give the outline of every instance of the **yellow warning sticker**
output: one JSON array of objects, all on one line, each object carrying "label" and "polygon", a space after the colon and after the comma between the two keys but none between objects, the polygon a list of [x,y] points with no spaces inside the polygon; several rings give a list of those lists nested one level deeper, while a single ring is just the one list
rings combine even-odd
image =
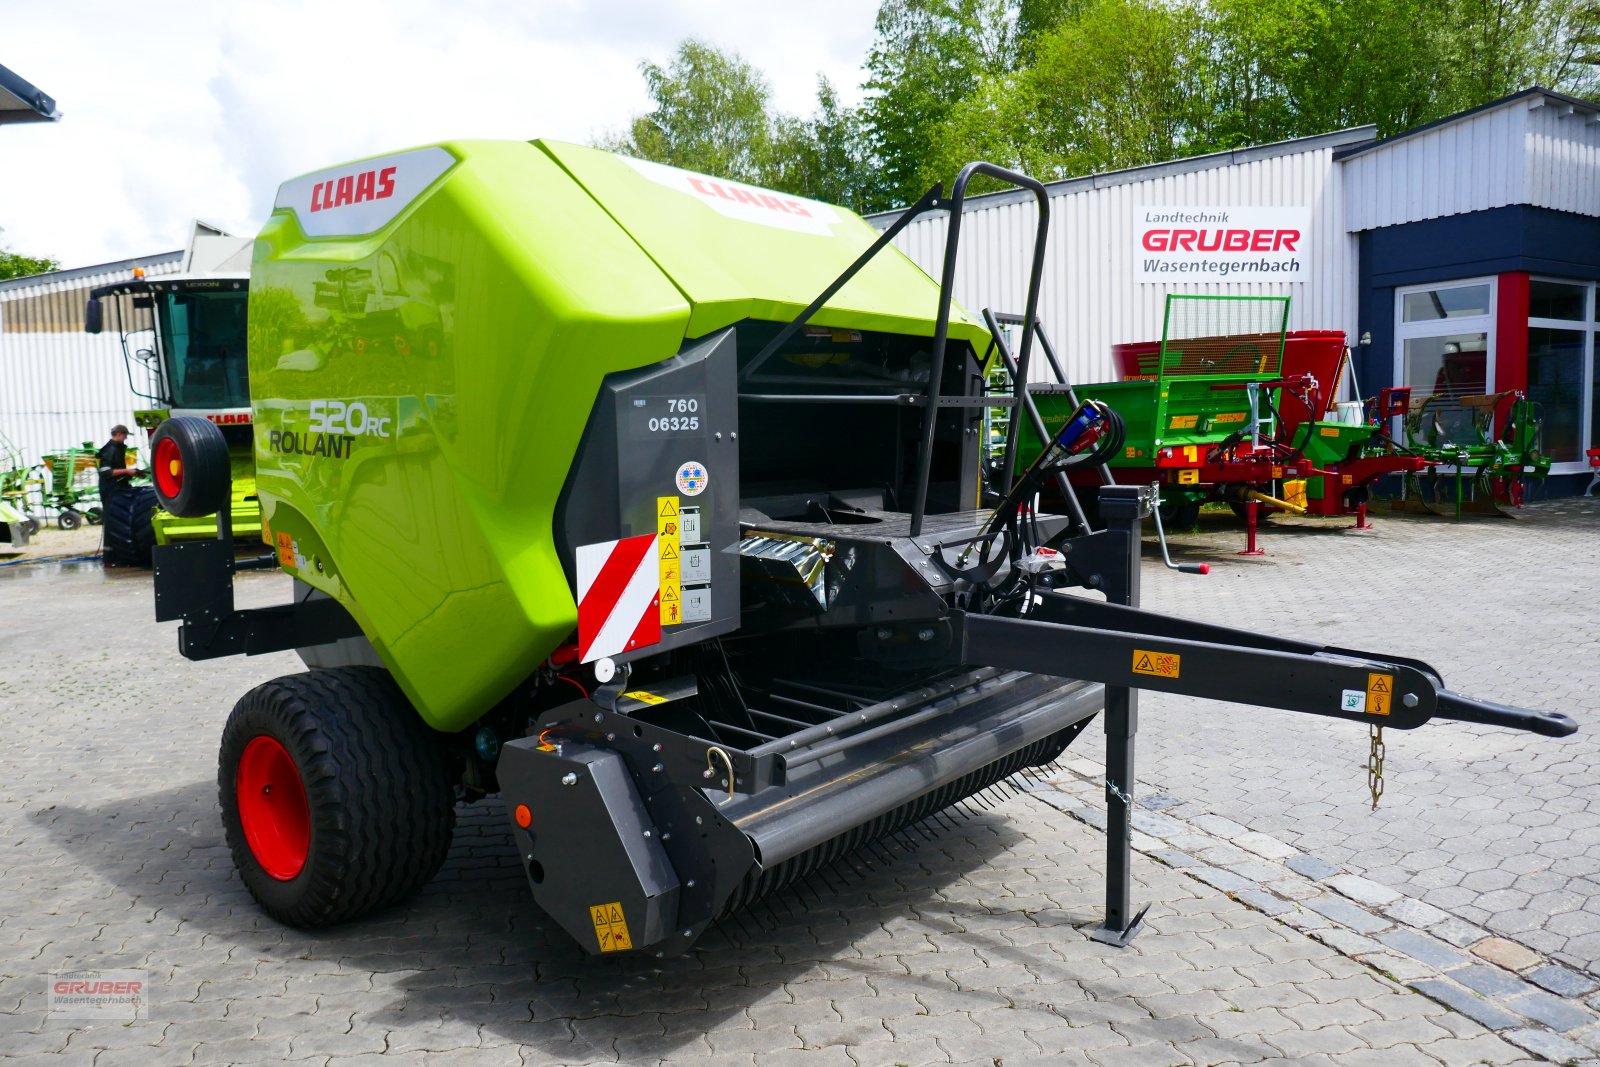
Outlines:
[{"label": "yellow warning sticker", "polygon": [[668,702],[668,698],[642,690],[624,692],[622,696],[647,704],[654,705]]},{"label": "yellow warning sticker", "polygon": [[1338,437],[1340,432],[1337,427],[1323,427],[1319,429],[1320,436],[1331,437]]},{"label": "yellow warning sticker", "polygon": [[1191,415],[1177,415],[1172,418],[1170,424],[1170,428],[1175,430],[1180,429],[1191,429],[1195,427],[1197,422],[1197,415],[1189,414]]},{"label": "yellow warning sticker", "polygon": [[1242,412],[1224,412],[1216,415],[1212,420],[1214,424],[1227,424],[1244,422],[1246,418],[1246,413]]},{"label": "yellow warning sticker", "polygon": [[1345,474],[1341,476],[1341,483],[1344,485],[1349,485],[1353,484],[1353,475]]},{"label": "yellow warning sticker", "polygon": [[596,934],[600,952],[605,953],[632,949],[631,939],[619,901],[608,904],[590,906],[591,918]]},{"label": "yellow warning sticker", "polygon": [[1180,677],[1181,655],[1149,650],[1133,649],[1133,673],[1175,679]]},{"label": "yellow warning sticker", "polygon": [[1283,476],[1284,468],[1280,466],[1272,466],[1270,475],[1272,479],[1281,479]]},{"label": "yellow warning sticker", "polygon": [[1393,675],[1385,673],[1368,673],[1366,713],[1386,716],[1390,714],[1394,683]]},{"label": "yellow warning sticker", "polygon": [[296,566],[294,545],[290,534],[279,532],[277,536],[278,556],[280,565],[287,568],[292,568]]},{"label": "yellow warning sticker", "polygon": [[681,623],[680,500],[678,496],[657,497],[658,556],[659,562],[659,611],[661,625],[675,625]]},{"label": "yellow warning sticker", "polygon": [[1198,469],[1179,469],[1177,480],[1179,484],[1198,484],[1200,473]]}]

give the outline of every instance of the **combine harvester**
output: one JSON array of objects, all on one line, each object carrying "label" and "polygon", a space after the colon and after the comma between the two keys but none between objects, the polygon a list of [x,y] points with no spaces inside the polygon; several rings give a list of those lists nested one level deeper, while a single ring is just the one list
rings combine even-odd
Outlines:
[{"label": "combine harvester", "polygon": [[[217,425],[229,444],[231,478],[229,520],[232,531],[259,551],[260,511],[255,492],[251,439],[251,412],[246,361],[249,239],[226,236],[197,222],[179,273],[148,278],[136,267],[130,279],[91,290],[86,312],[86,332],[100,334],[106,323],[106,304],[117,309],[120,339],[131,390],[159,406],[134,412],[135,424],[151,433],[170,417],[201,417]],[[103,509],[106,558],[112,562],[149,567],[154,546],[184,540],[215,538],[218,526],[214,518],[182,518],[158,509],[155,487],[139,485],[117,495]],[[170,450],[152,455],[154,478],[159,481],[174,458]],[[128,329],[132,310],[153,312],[153,328]]]},{"label": "combine harvester", "polygon": [[[1428,460],[1394,448],[1357,405],[1340,406],[1336,400],[1349,354],[1342,331],[1287,331],[1289,297],[1168,296],[1161,341],[1116,345],[1122,381],[1070,386],[1047,339],[1040,338],[1056,383],[1030,385],[1033,410],[1026,412],[1016,461],[1023,465],[1039,452],[1040,442],[1068,419],[1081,397],[1109,403],[1127,423],[1128,439],[1103,480],[1160,486],[1162,527],[1190,527],[1206,502],[1227,502],[1247,524],[1247,547],[1240,554],[1257,556],[1258,515],[1278,511],[1325,516],[1356,516],[1355,529],[1369,529],[1367,506],[1371,484],[1387,474],[1411,474],[1427,468]],[[984,313],[1006,365],[1015,367],[1002,330],[1020,323],[1019,316]],[[1081,494],[1098,484],[1093,471],[1079,471],[1071,478]]]},{"label": "combine harvester", "polygon": [[[1100,938],[1122,943],[1136,931],[1128,863],[1137,688],[1220,698],[1405,730],[1444,718],[1563,736],[1576,729],[1570,718],[1459,697],[1423,662],[1292,641],[1139,611],[1139,525],[1153,503],[1149,487],[1106,486],[1098,499],[1107,530],[1073,536],[1067,518],[1021,512],[1048,477],[1099,463],[1125,448],[1121,420],[1103,403],[1082,403],[1033,462],[991,487],[999,506],[979,510],[985,329],[949,302],[963,200],[974,173],[1027,188],[1039,201],[1041,254],[1049,204],[1038,181],[982,163],[964,169],[949,200],[936,187],[882,236],[848,210],[568,144],[541,142],[450,142],[328,169],[286,182],[254,250],[250,359],[256,473],[266,528],[295,594],[277,607],[235,608],[227,512],[231,452],[222,428],[202,418],[172,417],[154,431],[157,492],[174,515],[219,515],[219,537],[155,550],[156,618],[180,621],[179,648],[190,659],[297,649],[309,668],[245,693],[223,729],[218,783],[227,839],[246,886],[269,915],[303,928],[345,921],[408,896],[446,857],[456,801],[500,792],[535,900],[589,953],[681,954],[720,918],[1023,770],[1052,763],[1104,707],[1109,742],[1107,912]],[[400,343],[360,348],[326,294],[330,279],[381,279],[392,269],[397,287],[435,306],[395,320]],[[907,221],[936,206],[952,217],[942,286],[887,245]],[[1061,593],[1070,585],[1099,590],[1106,600]]]}]

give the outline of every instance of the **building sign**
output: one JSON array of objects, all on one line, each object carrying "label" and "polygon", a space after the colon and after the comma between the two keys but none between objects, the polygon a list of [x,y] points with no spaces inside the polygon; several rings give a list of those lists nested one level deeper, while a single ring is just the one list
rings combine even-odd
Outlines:
[{"label": "building sign", "polygon": [[1257,282],[1304,282],[1309,280],[1311,210],[1304,207],[1202,207],[1142,206],[1134,208],[1135,281],[1160,283]]}]

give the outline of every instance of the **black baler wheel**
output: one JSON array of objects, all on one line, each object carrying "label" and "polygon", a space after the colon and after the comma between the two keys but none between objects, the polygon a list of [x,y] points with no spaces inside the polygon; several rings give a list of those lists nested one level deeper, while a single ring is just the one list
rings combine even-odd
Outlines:
[{"label": "black baler wheel", "polygon": [[[241,698],[224,727],[219,760],[219,797],[227,843],[246,887],[268,915],[292,927],[317,928],[349,920],[407,898],[435,874],[449,850],[454,822],[453,797],[437,735],[422,722],[390,676],[378,667],[345,667],[286,676],[259,685]],[[279,798],[268,803],[255,794],[277,789]]]},{"label": "black baler wheel", "polygon": [[152,566],[152,553],[156,543],[153,522],[157,504],[155,491],[148,487],[136,487],[113,494],[103,508],[105,557],[109,562],[144,567]]},{"label": "black baler wheel", "polygon": [[73,509],[65,509],[59,512],[56,520],[58,528],[64,531],[76,530],[82,525],[83,517],[81,513]]}]

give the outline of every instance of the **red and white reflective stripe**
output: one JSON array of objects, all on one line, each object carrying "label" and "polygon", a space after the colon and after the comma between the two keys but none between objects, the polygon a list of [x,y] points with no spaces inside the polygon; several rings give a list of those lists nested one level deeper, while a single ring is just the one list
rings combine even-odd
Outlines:
[{"label": "red and white reflective stripe", "polygon": [[659,643],[661,636],[659,597],[660,566],[657,534],[651,534],[577,547],[576,556],[578,607],[579,659],[584,663]]}]

